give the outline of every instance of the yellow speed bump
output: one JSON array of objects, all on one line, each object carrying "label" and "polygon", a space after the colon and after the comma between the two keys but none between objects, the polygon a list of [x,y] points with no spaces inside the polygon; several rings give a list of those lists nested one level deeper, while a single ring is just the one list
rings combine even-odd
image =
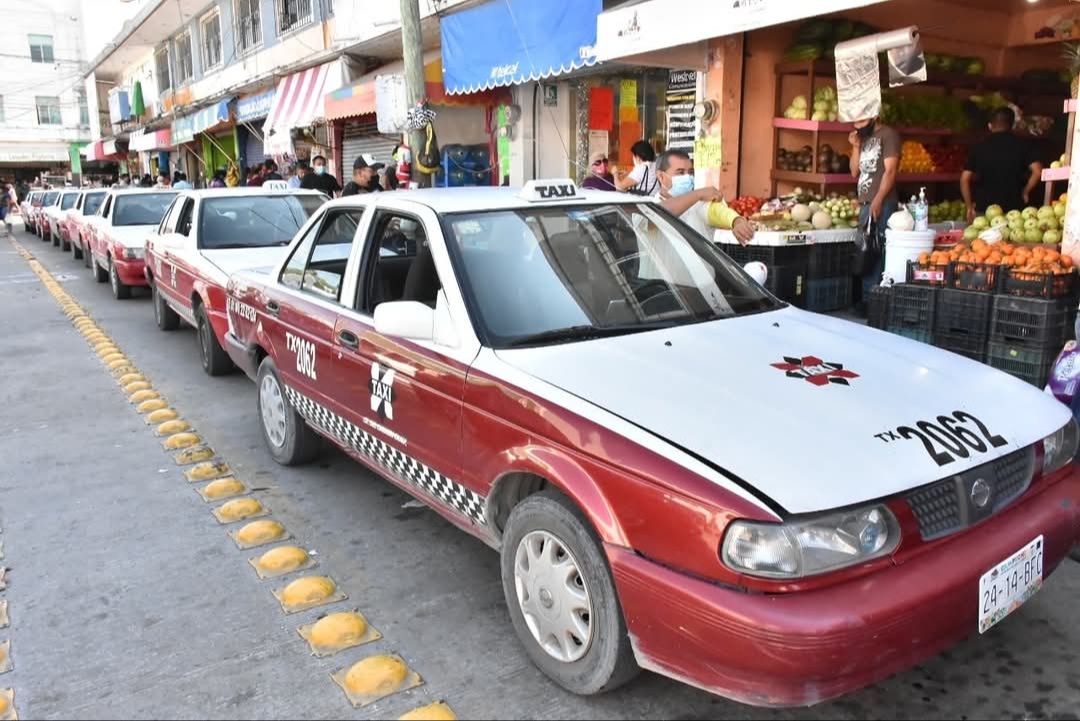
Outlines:
[{"label": "yellow speed bump", "polygon": [[121,357],[108,362],[107,365],[111,370],[115,370],[124,367],[130,367],[130,361],[125,357],[121,356]]},{"label": "yellow speed bump", "polygon": [[110,368],[110,371],[114,377],[118,378],[129,373],[135,373],[139,372],[137,368],[129,364],[115,368]]},{"label": "yellow speed bump", "polygon": [[258,558],[252,558],[248,560],[261,579],[273,578],[297,571],[311,568],[318,565],[308,552],[297,546],[288,545],[271,549]]},{"label": "yellow speed bump", "polygon": [[94,349],[103,359],[108,356],[119,353],[118,347],[106,341],[105,344]]},{"label": "yellow speed bump", "polygon": [[191,430],[191,426],[187,421],[176,419],[164,421],[155,430],[155,435],[159,436],[164,436],[171,435]]},{"label": "yellow speed bump", "polygon": [[135,409],[141,414],[166,408],[167,404],[164,400],[155,397],[139,402]]},{"label": "yellow speed bump", "polygon": [[170,436],[163,441],[163,445],[166,449],[177,450],[194,446],[201,443],[201,439],[198,435],[188,432],[179,432]]},{"label": "yellow speed bump", "polygon": [[154,390],[146,389],[138,390],[130,394],[129,401],[136,404],[155,399],[160,399],[160,394]]},{"label": "yellow speed bump", "polygon": [[235,478],[231,477],[226,477],[210,482],[206,486],[196,489],[206,502],[222,500],[243,494],[248,490],[245,485]]},{"label": "yellow speed bump", "polygon": [[[208,460],[214,457],[215,453],[212,448],[205,446],[200,446],[186,449],[176,455],[174,460],[177,465],[188,465]],[[161,401],[162,405],[153,410],[165,409],[164,401]]]},{"label": "yellow speed bump", "polygon": [[285,613],[290,614],[347,599],[347,595],[339,589],[333,580],[325,576],[304,576],[293,581],[284,587],[273,591],[274,596],[278,599]]},{"label": "yellow speed bump", "polygon": [[227,463],[219,460],[217,461],[200,463],[183,473],[189,482],[209,480],[229,474],[231,471]]},{"label": "yellow speed bump", "polygon": [[146,415],[145,419],[147,423],[156,425],[171,420],[178,418],[178,412],[170,408],[164,408],[152,412]]},{"label": "yellow speed bump", "polygon": [[367,623],[366,619],[356,610],[330,614],[311,624],[301,626],[297,631],[308,643],[314,656],[320,657],[331,656],[341,651],[381,639],[381,634]]},{"label": "yellow speed bump", "polygon": [[8,613],[8,603],[6,599],[0,599],[0,628],[7,628],[10,624]]},{"label": "yellow speed bump", "polygon": [[16,711],[14,703],[14,690],[10,688],[5,689],[0,689],[0,721],[17,721],[18,717]]},{"label": "yellow speed bump", "polygon": [[115,353],[111,353],[103,357],[103,362],[110,363],[117,360],[125,360],[126,363],[126,357],[121,353],[117,352]]},{"label": "yellow speed bump", "polygon": [[442,701],[440,701],[413,710],[399,717],[399,721],[456,721],[458,718],[449,705]]},{"label": "yellow speed bump", "polygon": [[124,386],[134,382],[146,381],[146,378],[140,373],[129,373],[120,377],[117,381],[119,385]]},{"label": "yellow speed bump", "polygon": [[0,643],[0,674],[7,673],[13,669],[13,663],[11,659],[10,646],[10,640],[6,640],[2,643]]},{"label": "yellow speed bump", "polygon": [[144,380],[140,380],[136,381],[130,382],[124,386],[124,391],[128,393],[132,393],[143,390],[148,390],[152,388],[151,384]]},{"label": "yellow speed bump", "polygon": [[239,498],[226,503],[211,512],[220,523],[227,524],[242,520],[268,515],[270,511],[255,498]]},{"label": "yellow speed bump", "polygon": [[282,524],[276,520],[264,519],[251,522],[234,531],[230,531],[229,535],[240,549],[247,549],[286,539],[290,536]]},{"label": "yellow speed bump", "polygon": [[349,701],[357,708],[363,707],[401,691],[416,687],[424,683],[419,675],[409,669],[403,660],[398,655],[377,655],[362,660],[346,669],[342,669],[332,675],[333,680],[343,689]]}]

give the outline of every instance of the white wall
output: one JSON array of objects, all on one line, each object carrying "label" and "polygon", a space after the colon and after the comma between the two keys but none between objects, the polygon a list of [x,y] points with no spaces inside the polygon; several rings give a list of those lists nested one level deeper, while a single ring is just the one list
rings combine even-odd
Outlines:
[{"label": "white wall", "polygon": [[81,4],[86,47],[86,60],[92,60],[105,48],[106,44],[114,40],[121,30],[125,22],[134,16],[152,0],[81,0]]},{"label": "white wall", "polygon": [[452,144],[488,144],[490,136],[485,130],[485,107],[457,106],[443,106],[437,105],[432,107],[437,113],[434,125],[440,147]]},{"label": "white wall", "polygon": [[[521,118],[513,129],[514,135],[511,141],[511,159],[510,180],[511,186],[519,186],[529,180],[537,178],[557,178],[574,177],[570,161],[574,157],[573,118],[571,111],[571,99],[574,91],[565,81],[556,84],[558,89],[557,106],[551,107],[544,106],[542,90],[537,98],[535,119],[533,112],[533,96],[535,84],[531,83],[514,87],[514,102],[521,107]],[[534,156],[536,165],[535,177],[533,173]]]},{"label": "white wall", "polygon": [[[341,0],[335,3],[335,22],[334,39],[336,43],[352,45],[376,38],[382,35],[400,30],[400,3],[396,0]],[[435,0],[420,0],[420,15],[422,19],[435,15]],[[446,12],[467,0],[437,0],[439,12]]]}]

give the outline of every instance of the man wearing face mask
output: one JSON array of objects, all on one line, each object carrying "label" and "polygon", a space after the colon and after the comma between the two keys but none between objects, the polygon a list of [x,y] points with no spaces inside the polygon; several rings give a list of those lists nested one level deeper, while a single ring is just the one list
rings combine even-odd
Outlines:
[{"label": "man wearing face mask", "polygon": [[668,150],[660,155],[655,165],[660,185],[661,205],[706,238],[711,238],[712,233],[706,219],[709,215],[709,203],[719,203],[719,227],[731,229],[737,240],[744,246],[753,238],[754,230],[748,221],[725,204],[721,190],[713,187],[695,188],[692,162],[688,154],[680,150]]},{"label": "man wearing face mask", "polygon": [[[854,122],[856,129],[849,134],[849,141],[853,147],[850,155],[850,173],[857,178],[858,199],[861,205],[859,227],[865,229],[871,217],[875,220],[881,247],[884,249],[886,222],[899,206],[896,183],[901,147],[900,135],[895,129],[882,125],[877,118],[871,118]],[[880,281],[884,267],[884,253],[874,266],[863,278],[863,299],[868,298],[872,287]]]},{"label": "man wearing face mask", "polygon": [[342,189],[336,178],[327,172],[326,163],[326,157],[317,154],[312,160],[312,172],[305,175],[301,182],[301,188],[306,189],[313,189],[321,191],[331,198]]}]

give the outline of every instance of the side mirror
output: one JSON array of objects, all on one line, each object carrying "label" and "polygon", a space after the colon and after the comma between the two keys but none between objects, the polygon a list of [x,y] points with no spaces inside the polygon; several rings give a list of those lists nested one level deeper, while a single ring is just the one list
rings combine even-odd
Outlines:
[{"label": "side mirror", "polygon": [[374,320],[376,333],[386,336],[394,336],[416,340],[434,341],[435,311],[428,306],[417,301],[390,301],[379,304],[375,309]]}]

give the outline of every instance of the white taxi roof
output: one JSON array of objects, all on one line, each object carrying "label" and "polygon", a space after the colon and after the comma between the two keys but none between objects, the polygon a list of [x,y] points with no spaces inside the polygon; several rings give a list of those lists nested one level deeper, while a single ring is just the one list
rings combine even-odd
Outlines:
[{"label": "white taxi roof", "polygon": [[174,191],[190,197],[202,198],[227,197],[243,197],[289,195],[325,195],[319,191],[312,189],[267,189],[260,187],[238,187],[234,188],[217,188],[182,190]]},{"label": "white taxi roof", "polygon": [[411,202],[426,206],[440,214],[475,211],[519,209],[539,206],[576,205],[653,202],[650,198],[619,192],[576,188],[574,196],[543,199],[529,194],[527,188],[513,187],[468,187],[386,191],[346,197],[332,201],[334,206],[365,205],[383,200],[395,202]]}]

